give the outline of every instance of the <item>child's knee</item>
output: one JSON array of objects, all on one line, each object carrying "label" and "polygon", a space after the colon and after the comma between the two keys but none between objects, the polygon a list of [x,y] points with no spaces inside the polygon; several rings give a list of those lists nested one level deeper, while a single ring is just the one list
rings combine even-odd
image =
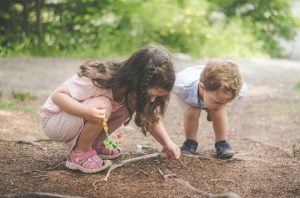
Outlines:
[{"label": "child's knee", "polygon": [[198,121],[200,117],[201,109],[199,108],[192,108],[190,109],[185,112],[185,118],[192,121]]},{"label": "child's knee", "polygon": [[224,109],[220,109],[215,111],[214,110],[210,111],[208,111],[208,114],[212,121],[217,121],[223,119],[225,119],[226,113]]},{"label": "child's knee", "polygon": [[99,108],[104,108],[105,110],[106,118],[109,118],[111,114],[112,110],[112,106],[111,102],[108,98],[103,96],[98,96],[100,97],[95,97],[91,99],[87,102],[87,104],[95,107],[101,109]]}]

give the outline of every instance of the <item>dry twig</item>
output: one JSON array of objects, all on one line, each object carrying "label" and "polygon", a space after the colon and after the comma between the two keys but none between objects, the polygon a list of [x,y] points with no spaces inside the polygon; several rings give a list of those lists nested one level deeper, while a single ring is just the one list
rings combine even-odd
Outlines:
[{"label": "dry twig", "polygon": [[163,173],[161,169],[159,169],[159,173],[163,178],[165,180],[169,178],[177,178],[177,175],[175,174],[167,174],[169,175],[163,174]]},{"label": "dry twig", "polygon": [[178,158],[178,159],[183,167],[187,167],[186,166],[180,158]]},{"label": "dry twig", "polygon": [[99,182],[103,181],[107,181],[109,176],[110,176],[110,174],[113,170],[122,166],[128,163],[141,160],[153,158],[161,156],[165,156],[164,155],[163,153],[151,153],[153,154],[149,154],[134,158],[129,158],[131,159],[124,160],[117,164],[114,164],[111,166],[106,174],[105,178],[100,179],[102,180],[97,180],[94,182],[93,183],[94,188],[97,189],[96,184]]},{"label": "dry twig", "polygon": [[[164,175],[162,171],[159,168],[159,173],[165,180],[169,178],[173,178],[177,183],[182,185],[187,188],[198,194],[200,194],[210,198],[239,198],[241,197],[237,194],[233,192],[229,192],[222,194],[214,194],[208,193],[197,188],[191,185],[189,182],[177,177],[175,174],[170,174],[166,175]],[[174,179],[174,175],[175,175],[175,177]],[[232,181],[231,179],[230,181]]]},{"label": "dry twig", "polygon": [[177,177],[176,174],[169,174],[165,175],[162,171],[163,170],[159,169],[159,174],[164,178],[162,179],[167,180],[169,178],[174,178],[175,181],[180,184],[190,189],[198,194],[202,194],[205,195],[206,193],[196,188],[191,185],[190,184],[190,183],[182,179]]}]

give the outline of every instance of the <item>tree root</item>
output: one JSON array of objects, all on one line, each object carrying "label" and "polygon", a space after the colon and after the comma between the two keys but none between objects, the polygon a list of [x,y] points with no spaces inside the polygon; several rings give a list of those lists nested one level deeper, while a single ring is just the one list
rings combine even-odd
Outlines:
[{"label": "tree root", "polygon": [[94,188],[97,189],[96,184],[99,182],[103,181],[107,181],[109,176],[110,176],[110,174],[113,170],[122,166],[128,163],[141,160],[153,158],[161,156],[165,156],[165,154],[161,153],[151,153],[153,154],[149,154],[134,158],[129,158],[131,159],[124,160],[117,164],[113,164],[109,169],[108,172],[107,172],[105,177],[99,180],[94,181],[93,184]]},{"label": "tree root", "polygon": [[[180,184],[198,194],[205,195],[206,197],[213,198],[239,198],[241,197],[237,194],[233,192],[229,192],[222,194],[211,194],[196,188],[189,183],[189,182],[177,177],[177,175],[172,173],[170,174],[164,174],[159,168],[159,173],[163,178],[164,180],[171,179],[175,180],[178,184]],[[149,154],[134,158],[129,158],[131,159],[124,160],[117,164],[113,164],[109,169],[105,177],[99,180],[94,181],[93,184],[95,191],[97,188],[96,184],[102,181],[108,181],[110,174],[113,170],[131,162],[158,157],[166,155],[162,153],[151,153],[153,154]],[[185,166],[181,160],[180,159],[180,163],[185,167]]]},{"label": "tree root", "polygon": [[183,180],[182,178],[178,178],[176,174],[169,174],[167,175],[163,174],[162,170],[159,169],[159,174],[164,178],[162,179],[166,180],[170,178],[171,178],[179,184],[180,184],[185,187],[189,189],[198,194],[203,195],[210,198],[239,198],[241,197],[237,194],[233,192],[229,192],[221,194],[214,194],[208,193],[197,188],[193,186],[187,181]]}]

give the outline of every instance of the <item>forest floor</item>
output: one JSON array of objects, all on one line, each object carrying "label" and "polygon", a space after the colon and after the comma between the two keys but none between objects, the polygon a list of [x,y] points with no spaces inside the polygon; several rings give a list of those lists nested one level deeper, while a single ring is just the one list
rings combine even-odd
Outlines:
[{"label": "forest floor", "polygon": [[[243,197],[300,197],[300,160],[293,157],[293,144],[300,135],[300,91],[295,89],[295,85],[300,79],[300,63],[286,60],[236,60],[240,65],[242,73],[249,88],[249,93],[245,100],[235,102],[227,107],[230,128],[229,140],[238,155],[230,160],[217,160],[214,155],[214,137],[210,123],[206,121],[206,115],[202,116],[200,120],[198,157],[181,156],[181,162],[163,157],[155,157],[129,163],[112,171],[107,181],[94,182],[104,178],[107,171],[94,174],[86,174],[66,169],[64,165],[66,154],[64,144],[49,141],[42,131],[40,126],[37,112],[38,108],[55,87],[70,75],[77,71],[77,67],[83,60],[43,58],[0,58],[0,90],[2,94],[1,99],[0,124],[0,197],[13,197],[13,195],[40,192],[64,195],[86,197],[202,197],[209,193],[218,194],[233,192]],[[128,128],[120,129],[124,132],[122,146],[123,154],[119,159],[113,160],[114,164],[131,158],[159,152],[162,147],[151,137],[144,137],[139,130],[132,123]],[[171,137],[180,146],[184,140],[182,120],[183,112],[177,101],[172,96],[164,121],[166,127]],[[176,70],[180,71],[183,67],[198,64],[205,63],[205,61],[175,57]],[[27,92],[38,98],[34,100],[27,99],[21,103],[10,97],[11,90],[19,93]],[[25,110],[14,110],[21,104]],[[164,178],[162,174],[171,176]]]}]

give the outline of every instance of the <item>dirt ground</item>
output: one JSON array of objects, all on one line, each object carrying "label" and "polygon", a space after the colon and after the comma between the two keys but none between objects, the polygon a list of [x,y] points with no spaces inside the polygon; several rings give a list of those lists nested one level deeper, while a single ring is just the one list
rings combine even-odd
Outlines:
[{"label": "dirt ground", "polygon": [[[37,112],[28,112],[0,110],[0,197],[8,197],[13,194],[24,194],[30,192],[41,192],[72,196],[89,197],[203,197],[207,193],[220,194],[233,191],[242,197],[300,197],[300,161],[293,157],[292,146],[296,139],[300,137],[300,92],[294,89],[295,83],[300,80],[300,66],[299,62],[284,60],[235,60],[240,64],[242,72],[249,87],[249,94],[245,100],[236,102],[228,106],[229,124],[230,128],[229,139],[238,155],[230,160],[217,160],[214,156],[214,137],[211,126],[206,120],[206,115],[201,116],[199,134],[199,155],[195,157],[181,156],[181,162],[163,157],[157,157],[129,163],[112,171],[107,182],[103,181],[92,184],[96,181],[105,177],[107,171],[94,174],[85,174],[68,170],[64,167],[66,151],[63,144],[49,141],[40,128]],[[77,67],[83,60],[74,60],[43,58],[28,59],[0,58],[0,87],[3,97],[9,96],[10,90],[27,91],[39,97],[29,105],[37,107],[43,103],[47,95],[61,82],[75,71]],[[124,136],[122,144],[123,154],[119,159],[112,161],[116,164],[124,160],[161,151],[159,146],[152,137],[145,137],[131,123],[129,127],[122,129]],[[176,100],[172,97],[164,122],[166,127],[172,139],[180,145],[184,140],[182,121],[182,111]],[[185,66],[206,62],[202,60],[191,60],[184,57],[175,57],[175,65],[178,72]],[[176,174],[176,177],[163,178],[159,171],[166,175]]]}]

